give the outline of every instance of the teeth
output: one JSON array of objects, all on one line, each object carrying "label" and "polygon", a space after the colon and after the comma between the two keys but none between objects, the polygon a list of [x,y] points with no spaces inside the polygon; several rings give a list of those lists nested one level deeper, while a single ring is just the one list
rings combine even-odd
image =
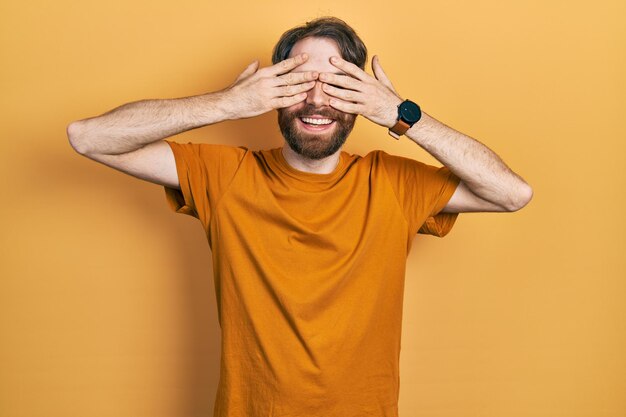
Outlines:
[{"label": "teeth", "polygon": [[325,119],[309,118],[305,118],[307,117],[301,119],[301,120],[306,123],[318,125],[326,125],[332,123],[332,120],[330,119]]}]

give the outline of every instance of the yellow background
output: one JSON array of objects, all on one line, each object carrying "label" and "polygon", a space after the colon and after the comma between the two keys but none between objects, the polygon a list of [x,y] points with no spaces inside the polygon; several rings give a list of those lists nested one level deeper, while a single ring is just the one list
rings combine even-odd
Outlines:
[{"label": "yellow background", "polygon": [[[64,128],[71,121],[101,114],[123,103],[148,98],[175,98],[223,89],[255,57],[267,66],[273,45],[284,30],[320,15],[333,14],[350,22],[380,61],[401,95],[416,100],[429,115],[485,143],[535,188],[533,201],[518,213],[462,213],[451,233],[443,239],[417,236],[407,264],[401,363],[400,417],[505,416],[625,417],[626,413],[625,202],[626,3],[621,0],[579,1],[409,1],[229,2],[142,0],[4,2],[0,6],[1,205],[0,328],[0,417],[140,417],[211,416],[219,369],[220,342],[209,248],[198,220],[169,211],[162,187],[134,178],[77,155],[69,145]],[[175,137],[178,142],[197,141],[267,148],[283,144],[273,112],[257,118],[206,127]],[[381,128],[361,117],[344,150],[362,155],[373,148],[441,165],[406,137],[396,142]]]}]

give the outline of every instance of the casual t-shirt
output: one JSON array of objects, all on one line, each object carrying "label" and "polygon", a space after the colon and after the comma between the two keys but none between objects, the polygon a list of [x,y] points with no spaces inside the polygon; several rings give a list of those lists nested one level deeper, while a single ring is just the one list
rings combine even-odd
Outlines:
[{"label": "casual t-shirt", "polygon": [[375,150],[362,157],[342,151],[336,169],[330,174],[305,173],[288,165],[279,148],[254,152],[244,147],[167,141],[174,154],[181,190],[165,187],[167,203],[174,211],[198,218],[204,228],[212,253],[219,323],[222,331],[221,367],[214,412],[214,417],[398,417],[399,365],[405,262],[416,232],[443,237],[451,230],[458,213],[440,213],[461,181],[448,168],[432,166],[410,159]]}]

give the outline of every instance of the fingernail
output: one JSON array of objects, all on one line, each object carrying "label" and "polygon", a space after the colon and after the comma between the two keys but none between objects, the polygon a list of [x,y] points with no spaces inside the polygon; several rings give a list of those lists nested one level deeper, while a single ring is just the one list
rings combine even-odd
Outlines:
[{"label": "fingernail", "polygon": [[307,59],[308,57],[309,56],[305,53],[303,53],[302,56],[303,59]]},{"label": "fingernail", "polygon": [[334,56],[330,58],[330,59],[332,63],[336,63],[338,62],[338,58]]}]

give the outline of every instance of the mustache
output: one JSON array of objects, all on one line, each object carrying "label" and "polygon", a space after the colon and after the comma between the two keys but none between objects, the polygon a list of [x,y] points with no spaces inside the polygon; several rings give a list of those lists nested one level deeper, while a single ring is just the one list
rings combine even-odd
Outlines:
[{"label": "mustache", "polygon": [[342,120],[346,118],[349,114],[340,111],[335,109],[328,106],[320,107],[315,106],[311,104],[307,104],[302,108],[297,110],[291,113],[292,117],[300,117],[314,115],[319,115],[328,118],[336,120]]}]

